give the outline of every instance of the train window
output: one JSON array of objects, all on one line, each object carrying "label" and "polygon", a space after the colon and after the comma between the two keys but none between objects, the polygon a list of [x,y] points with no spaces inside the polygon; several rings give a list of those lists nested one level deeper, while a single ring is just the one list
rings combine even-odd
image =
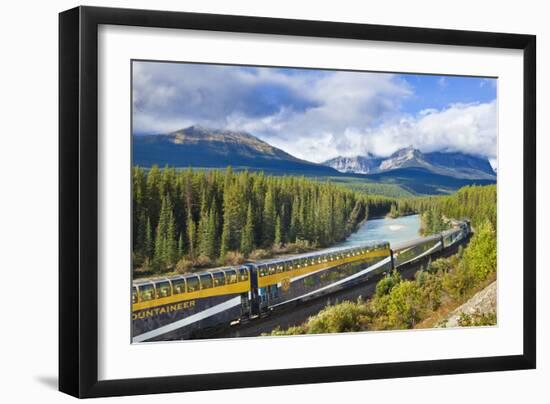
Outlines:
[{"label": "train window", "polygon": [[275,265],[271,265],[268,267],[268,271],[269,275],[271,275],[275,273],[276,267]]},{"label": "train window", "polygon": [[174,279],[172,280],[173,292],[174,294],[178,294],[185,293],[185,280],[184,278],[180,278],[178,279]]},{"label": "train window", "polygon": [[277,273],[281,273],[284,272],[284,266],[283,264],[279,264],[278,266],[277,264],[276,271]]},{"label": "train window", "polygon": [[138,294],[137,289],[136,287],[132,287],[132,304],[134,304],[138,302]]},{"label": "train window", "polygon": [[156,283],[156,297],[159,298],[167,297],[171,295],[171,286],[169,281],[162,281]]},{"label": "train window", "polygon": [[241,268],[239,271],[239,280],[242,281],[247,281],[248,279],[248,270],[244,268]]},{"label": "train window", "polygon": [[220,286],[224,286],[226,283],[225,274],[222,272],[215,272],[217,273],[213,273],[214,285],[216,287]]},{"label": "train window", "polygon": [[186,278],[187,288],[187,292],[192,292],[200,290],[199,280],[198,277],[194,276],[191,276]]},{"label": "train window", "polygon": [[139,285],[139,295],[140,301],[149,301],[154,299],[155,297],[155,290],[153,284],[145,284],[143,285]]},{"label": "train window", "polygon": [[230,284],[237,283],[238,279],[237,278],[237,272],[234,270],[226,270],[225,274],[226,274],[227,283]]},{"label": "train window", "polygon": [[212,288],[213,286],[213,280],[211,274],[207,273],[209,274],[201,274],[200,276],[201,290],[204,289]]}]

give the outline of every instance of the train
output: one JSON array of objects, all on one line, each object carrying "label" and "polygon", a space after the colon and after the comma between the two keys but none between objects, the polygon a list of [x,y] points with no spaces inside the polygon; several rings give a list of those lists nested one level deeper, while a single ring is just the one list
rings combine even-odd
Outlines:
[{"label": "train", "polygon": [[391,246],[389,242],[372,242],[350,247],[325,249],[321,251],[273,259],[234,267],[226,267],[157,279],[135,280],[132,285],[132,343],[195,338],[209,331],[243,321],[252,321],[280,309],[339,291],[367,281],[372,278],[420,260],[454,246],[469,237],[472,229],[468,220],[454,221],[453,228],[430,236]]}]

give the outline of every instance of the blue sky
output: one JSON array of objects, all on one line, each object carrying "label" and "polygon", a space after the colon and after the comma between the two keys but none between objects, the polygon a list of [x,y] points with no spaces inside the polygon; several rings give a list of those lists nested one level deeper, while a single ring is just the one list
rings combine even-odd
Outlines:
[{"label": "blue sky", "polygon": [[404,102],[403,112],[416,113],[422,110],[431,108],[438,109],[442,109],[451,104],[458,103],[485,103],[490,102],[496,99],[496,80],[487,78],[451,76],[414,75],[400,75],[413,89],[414,95]]},{"label": "blue sky", "polygon": [[167,133],[193,125],[246,131],[298,157],[319,162],[340,155],[351,156],[369,153],[385,156],[402,147],[412,145],[426,152],[439,150],[460,151],[487,157],[494,163],[496,159],[496,99],[497,79],[451,76],[380,73],[284,68],[251,67],[181,63],[133,62],[133,129],[135,135]]}]

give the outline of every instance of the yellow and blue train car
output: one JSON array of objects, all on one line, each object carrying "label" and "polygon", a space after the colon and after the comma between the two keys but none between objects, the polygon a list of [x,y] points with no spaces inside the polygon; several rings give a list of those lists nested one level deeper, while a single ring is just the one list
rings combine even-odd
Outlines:
[{"label": "yellow and blue train car", "polygon": [[306,254],[291,258],[272,260],[256,265],[256,271],[258,275],[258,289],[260,312],[270,310],[285,305],[315,298],[365,281],[372,276],[391,270],[391,252],[389,242],[375,243],[349,248],[331,249],[321,252]]},{"label": "yellow and blue train car", "polygon": [[392,248],[393,254],[393,262],[395,267],[399,267],[405,265],[413,263],[427,256],[438,252],[443,249],[443,244],[441,234],[436,234],[428,237],[420,238],[402,243],[397,244]]},{"label": "yellow and blue train car", "polygon": [[184,339],[191,338],[196,332],[207,330],[222,324],[228,324],[232,321],[240,318],[243,312],[248,312],[251,273],[247,267],[240,268],[224,268],[193,274],[189,274],[160,279],[138,281],[134,282],[132,290],[132,310],[133,342],[153,341],[179,338]]}]

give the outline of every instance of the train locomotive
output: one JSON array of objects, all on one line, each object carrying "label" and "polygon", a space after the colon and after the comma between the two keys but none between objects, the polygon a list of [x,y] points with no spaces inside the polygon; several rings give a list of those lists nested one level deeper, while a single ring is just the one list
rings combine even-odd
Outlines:
[{"label": "train locomotive", "polygon": [[431,236],[396,245],[391,248],[388,242],[370,243],[352,247],[327,249],[322,251],[245,264],[238,267],[228,267],[152,280],[135,280],[132,286],[132,342],[147,342],[151,341],[192,338],[219,327],[226,326],[234,322],[253,320],[279,309],[341,290],[366,281],[373,277],[414,262],[455,245],[469,236],[471,229],[468,221],[456,222],[454,228]]}]

